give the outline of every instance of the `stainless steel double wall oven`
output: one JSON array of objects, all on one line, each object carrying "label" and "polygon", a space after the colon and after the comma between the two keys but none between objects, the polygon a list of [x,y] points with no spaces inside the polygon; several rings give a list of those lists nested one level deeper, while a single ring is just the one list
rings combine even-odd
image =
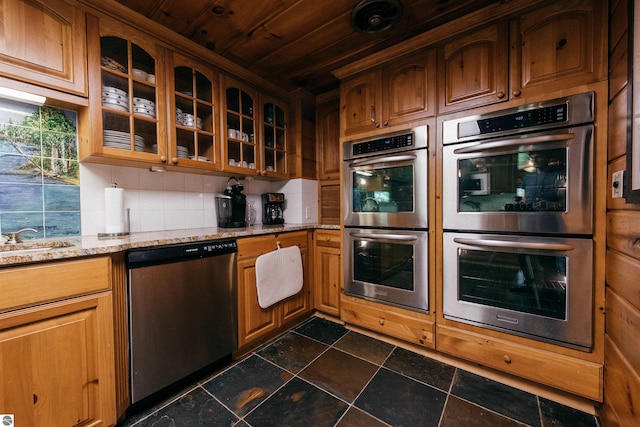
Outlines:
[{"label": "stainless steel double wall oven", "polygon": [[585,93],[483,115],[444,120],[443,127],[443,309],[445,318],[482,326],[587,351],[592,347],[593,321],[593,211],[594,93]]},{"label": "stainless steel double wall oven", "polygon": [[352,295],[423,312],[428,312],[428,194],[427,176],[428,156],[427,151],[428,141],[426,125],[362,140],[345,142],[343,148],[344,246],[345,293]]}]

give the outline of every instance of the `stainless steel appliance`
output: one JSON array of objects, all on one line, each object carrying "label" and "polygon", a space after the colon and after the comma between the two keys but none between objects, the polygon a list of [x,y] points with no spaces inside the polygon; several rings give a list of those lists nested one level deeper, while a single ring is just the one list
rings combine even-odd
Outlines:
[{"label": "stainless steel appliance", "polygon": [[260,196],[263,204],[263,210],[262,208],[263,215],[262,222],[266,225],[271,225],[284,224],[284,220],[283,213],[284,209],[285,197],[283,193],[265,193]]},{"label": "stainless steel appliance", "polygon": [[427,145],[427,132],[426,125],[410,129],[368,139],[345,142],[343,146],[343,172],[344,222],[345,226],[395,227],[404,228],[427,228],[427,166],[428,162]]},{"label": "stainless steel appliance", "polygon": [[593,189],[594,93],[586,93],[482,115],[447,120],[443,122],[443,269],[443,313],[445,318],[507,332],[586,351],[592,346],[593,322]]},{"label": "stainless steel appliance", "polygon": [[592,252],[592,239],[557,237],[527,237],[507,235],[459,233],[445,232],[443,253],[444,313],[446,318],[482,326],[582,350],[588,350],[592,344],[593,279],[591,266]]},{"label": "stainless steel appliance", "polygon": [[237,349],[237,294],[236,261],[237,245],[234,239],[221,240],[161,247],[132,250],[126,253],[128,280],[128,314],[131,385],[131,399],[134,404],[227,356]]},{"label": "stainless steel appliance", "polygon": [[[216,195],[216,210],[218,223],[218,227],[225,228],[239,228],[246,227],[246,196],[241,192],[244,188],[236,177],[230,177],[227,182],[227,186],[224,192]],[[232,185],[232,180],[236,181]]]},{"label": "stainless steel appliance", "polygon": [[428,233],[427,186],[428,146],[426,126],[420,126],[380,136],[347,142],[343,144],[344,231],[344,253],[345,292],[350,295],[424,312],[429,312],[428,285]]},{"label": "stainless steel appliance", "polygon": [[448,120],[443,123],[443,194],[443,229],[454,230],[487,231],[591,235],[593,228],[593,145],[594,93],[584,94],[533,104],[491,114]]},{"label": "stainless steel appliance", "polygon": [[345,290],[347,294],[423,312],[429,311],[428,291],[428,231],[344,228],[345,261]]}]

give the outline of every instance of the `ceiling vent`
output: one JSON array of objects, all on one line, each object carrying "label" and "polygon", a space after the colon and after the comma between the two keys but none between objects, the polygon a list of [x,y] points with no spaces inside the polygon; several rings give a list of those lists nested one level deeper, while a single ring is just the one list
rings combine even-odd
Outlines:
[{"label": "ceiling vent", "polygon": [[353,27],[358,31],[364,33],[377,33],[389,29],[400,17],[402,13],[402,6],[398,0],[363,0],[354,7],[351,14],[351,22]]}]

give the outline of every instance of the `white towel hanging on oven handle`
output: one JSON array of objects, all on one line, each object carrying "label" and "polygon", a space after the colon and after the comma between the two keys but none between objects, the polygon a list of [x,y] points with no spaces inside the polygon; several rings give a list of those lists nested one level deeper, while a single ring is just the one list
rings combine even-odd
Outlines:
[{"label": "white towel hanging on oven handle", "polygon": [[274,304],[298,293],[302,290],[303,284],[303,267],[300,249],[296,246],[281,248],[278,241],[278,249],[259,256],[256,260],[256,284],[257,288],[258,302],[261,308],[267,308]]}]

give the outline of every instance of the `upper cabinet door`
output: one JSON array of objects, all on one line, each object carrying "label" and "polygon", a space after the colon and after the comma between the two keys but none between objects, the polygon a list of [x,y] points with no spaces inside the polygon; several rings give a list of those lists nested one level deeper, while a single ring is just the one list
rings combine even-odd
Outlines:
[{"label": "upper cabinet door", "polygon": [[276,100],[267,98],[262,101],[262,151],[261,155],[262,163],[261,175],[288,178],[289,174],[288,167],[287,124],[288,109],[284,103]]},{"label": "upper cabinet door", "polygon": [[63,0],[0,0],[0,74],[26,82],[82,96],[87,96],[85,14]]},{"label": "upper cabinet door", "polygon": [[486,105],[508,100],[507,92],[508,88],[508,35],[506,23],[497,23],[492,25],[447,41],[438,48],[439,86],[442,90],[439,99],[439,109],[440,113]]},{"label": "upper cabinet door", "polygon": [[318,180],[340,179],[340,169],[342,164],[342,160],[340,156],[340,148],[339,143],[340,133],[339,122],[340,114],[339,101],[330,102],[319,105],[316,114],[316,129]]},{"label": "upper cabinet door", "polygon": [[374,130],[380,126],[380,121],[382,116],[381,105],[382,94],[381,93],[381,73],[379,69],[371,72],[352,78],[341,83],[340,93],[341,107],[341,122],[343,131],[343,135],[351,135]]},{"label": "upper cabinet door", "polygon": [[413,120],[435,115],[436,79],[436,60],[435,49],[429,49],[428,51],[419,53],[408,58],[394,62],[383,70],[384,94],[384,108],[382,126],[392,126]]},{"label": "upper cabinet door", "polygon": [[168,162],[166,123],[165,51],[152,40],[133,28],[106,18],[98,20],[90,15],[88,28],[89,40],[90,99],[91,137],[85,146],[84,141],[81,147],[81,158],[91,155],[116,159],[141,161],[155,163],[164,163]]},{"label": "upper cabinet door", "polygon": [[607,43],[606,22],[608,15],[605,2],[594,0],[575,0],[554,3],[528,14],[513,22],[511,29],[512,48],[511,71],[512,96],[526,95],[533,92],[538,93],[542,91],[560,89],[598,81],[607,78]]},{"label": "upper cabinet door", "polygon": [[217,141],[218,121],[217,103],[219,96],[218,76],[211,68],[175,52],[168,56],[169,64],[167,71],[169,102],[169,123],[168,127],[170,163],[205,169],[217,168],[220,162],[219,141]]},{"label": "upper cabinet door", "polygon": [[223,99],[222,106],[224,110],[222,117],[223,123],[224,141],[222,148],[223,167],[226,171],[248,174],[257,174],[261,172],[259,160],[258,143],[259,137],[257,133],[258,99],[258,92],[224,75],[222,79],[222,95]]}]

